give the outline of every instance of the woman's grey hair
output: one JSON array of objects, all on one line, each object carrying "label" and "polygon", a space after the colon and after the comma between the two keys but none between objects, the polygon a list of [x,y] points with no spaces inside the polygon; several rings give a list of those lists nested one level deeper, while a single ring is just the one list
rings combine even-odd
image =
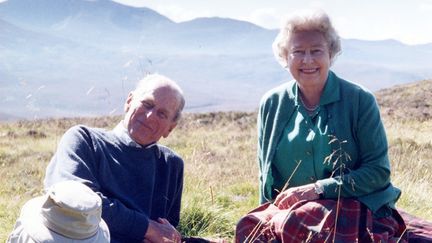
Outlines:
[{"label": "woman's grey hair", "polygon": [[185,100],[182,89],[180,87],[177,83],[165,76],[158,74],[149,74],[139,81],[133,93],[145,93],[153,90],[158,87],[167,87],[171,89],[176,94],[178,102],[178,106],[174,116],[173,121],[176,122],[181,118],[181,114],[183,109],[185,105]]},{"label": "woman's grey hair", "polygon": [[329,47],[331,65],[341,50],[341,45],[340,38],[333,26],[329,17],[323,10],[308,10],[304,11],[297,12],[286,20],[275,40],[272,45],[274,54],[278,62],[285,68],[288,66],[287,60],[290,41],[294,33],[305,31],[317,31],[323,34],[326,41]]}]

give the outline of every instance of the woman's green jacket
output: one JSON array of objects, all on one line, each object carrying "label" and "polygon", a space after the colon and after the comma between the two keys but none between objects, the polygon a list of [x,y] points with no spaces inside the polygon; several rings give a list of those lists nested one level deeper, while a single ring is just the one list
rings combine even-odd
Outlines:
[{"label": "woman's green jacket", "polygon": [[[333,152],[338,150],[340,145],[343,152],[347,153],[351,159],[344,159],[345,169],[341,176],[335,176],[327,178],[318,178],[318,183],[324,187],[324,198],[337,198],[339,194],[338,188],[340,184],[340,196],[346,198],[356,198],[363,203],[378,216],[387,216],[402,192],[390,183],[390,165],[388,157],[388,146],[385,131],[381,119],[378,106],[373,94],[358,85],[339,78],[330,70],[320,101],[320,106],[328,110],[328,133],[344,143],[335,142],[331,144]],[[259,176],[260,188],[260,202],[272,201],[277,195],[273,187],[274,181],[272,174],[272,161],[275,156],[276,148],[287,124],[296,107],[297,83],[293,80],[271,90],[265,94],[261,102],[258,117],[258,159],[260,172]],[[312,183],[309,176],[305,176],[305,184]],[[300,166],[296,172],[307,174]]]}]

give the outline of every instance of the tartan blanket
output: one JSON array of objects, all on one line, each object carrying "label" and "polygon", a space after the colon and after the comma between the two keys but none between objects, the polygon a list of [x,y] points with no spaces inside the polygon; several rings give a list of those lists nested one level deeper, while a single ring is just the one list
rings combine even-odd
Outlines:
[{"label": "tartan blanket", "polygon": [[419,242],[425,243],[427,242],[432,243],[432,223],[431,221],[427,221],[414,216],[401,209],[397,209],[405,222],[407,229],[407,233],[408,241],[414,243],[421,243]]},{"label": "tartan blanket", "polygon": [[393,216],[377,219],[372,216],[372,212],[357,200],[351,199],[342,199],[338,201],[334,200],[322,199],[324,200],[304,201],[300,201],[294,204],[289,209],[280,209],[273,204],[268,203],[262,205],[250,212],[238,222],[236,229],[235,242],[243,242],[341,242],[407,242],[405,231],[405,225],[402,219],[395,209]]}]

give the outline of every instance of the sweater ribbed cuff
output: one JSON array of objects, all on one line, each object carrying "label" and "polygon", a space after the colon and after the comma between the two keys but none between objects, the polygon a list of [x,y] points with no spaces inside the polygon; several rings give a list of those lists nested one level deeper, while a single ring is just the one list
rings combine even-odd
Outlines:
[{"label": "sweater ribbed cuff", "polygon": [[147,231],[149,225],[149,221],[148,217],[143,214],[136,212],[134,214],[134,219],[131,223],[130,226],[131,226],[129,234],[128,238],[129,237],[137,239],[142,240],[143,240]]},{"label": "sweater ribbed cuff", "polygon": [[323,196],[323,198],[329,199],[333,199],[338,197],[339,192],[338,191],[339,186],[342,184],[338,179],[334,178],[326,178],[328,179],[318,180],[316,183],[322,186],[324,191]]}]

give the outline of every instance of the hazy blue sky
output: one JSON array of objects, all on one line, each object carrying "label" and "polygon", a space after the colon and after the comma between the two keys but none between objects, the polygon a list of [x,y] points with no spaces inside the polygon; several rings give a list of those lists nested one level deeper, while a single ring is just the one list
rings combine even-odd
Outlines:
[{"label": "hazy blue sky", "polygon": [[[313,7],[323,9],[330,15],[340,35],[344,38],[352,38],[369,40],[395,39],[408,44],[415,44],[432,43],[432,0],[113,0],[127,5],[151,8],[177,22],[189,20],[198,17],[210,17],[217,16],[245,20],[267,28],[279,28],[282,18],[296,10]],[[7,0],[0,0],[2,2]]]},{"label": "hazy blue sky", "polygon": [[198,17],[218,16],[246,20],[267,28],[277,28],[284,16],[298,9],[316,7],[323,9],[330,15],[340,35],[344,38],[353,38],[369,40],[396,39],[408,44],[432,43],[432,0],[312,0],[198,0],[115,0],[115,1],[131,5],[148,7],[155,10],[177,22],[188,20]]}]

